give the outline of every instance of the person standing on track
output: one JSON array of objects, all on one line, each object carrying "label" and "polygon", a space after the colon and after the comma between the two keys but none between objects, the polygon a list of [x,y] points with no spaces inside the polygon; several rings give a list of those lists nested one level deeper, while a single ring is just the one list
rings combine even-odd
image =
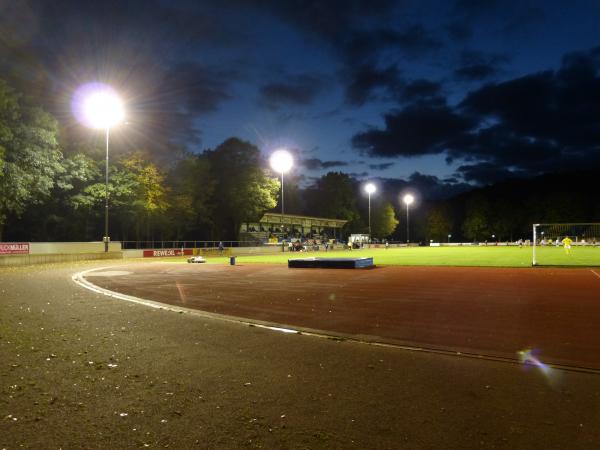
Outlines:
[{"label": "person standing on track", "polygon": [[570,254],[572,241],[569,237],[570,236],[566,236],[562,241],[566,254]]}]

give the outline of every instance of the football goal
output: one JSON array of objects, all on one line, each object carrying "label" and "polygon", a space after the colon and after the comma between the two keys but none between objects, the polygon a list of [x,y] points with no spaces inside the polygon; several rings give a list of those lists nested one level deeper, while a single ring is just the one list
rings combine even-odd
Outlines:
[{"label": "football goal", "polygon": [[553,224],[533,224],[532,265],[600,266],[600,223],[557,223]]}]

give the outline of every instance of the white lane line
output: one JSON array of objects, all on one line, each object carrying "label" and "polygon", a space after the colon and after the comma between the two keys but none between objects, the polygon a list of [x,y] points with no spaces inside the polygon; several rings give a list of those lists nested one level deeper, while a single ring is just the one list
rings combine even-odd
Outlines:
[{"label": "white lane line", "polygon": [[600,278],[600,274],[596,273],[595,271],[590,269],[590,270],[596,277]]},{"label": "white lane line", "polygon": [[235,323],[252,326],[278,332],[289,333],[308,334],[301,329],[295,329],[277,325],[261,321],[253,321],[240,318],[183,307],[176,306],[145,299],[112,291],[98,286],[85,279],[85,276],[91,272],[103,269],[95,268],[73,274],[71,278],[78,285],[93,292],[110,297],[135,303],[158,309],[188,314]]}]

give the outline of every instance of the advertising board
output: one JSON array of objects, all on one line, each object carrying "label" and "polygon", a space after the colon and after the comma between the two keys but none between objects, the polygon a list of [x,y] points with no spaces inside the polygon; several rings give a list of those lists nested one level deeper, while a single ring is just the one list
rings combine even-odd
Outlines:
[{"label": "advertising board", "polygon": [[0,255],[30,254],[30,243],[0,243]]}]

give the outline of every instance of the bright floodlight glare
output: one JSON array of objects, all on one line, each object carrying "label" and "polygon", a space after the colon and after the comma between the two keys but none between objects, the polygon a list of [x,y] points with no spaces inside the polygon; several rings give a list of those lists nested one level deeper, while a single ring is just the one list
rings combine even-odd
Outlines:
[{"label": "bright floodlight glare", "polygon": [[408,194],[403,197],[403,202],[407,205],[409,205],[413,203],[414,201],[414,196],[410,194]]},{"label": "bright floodlight glare", "polygon": [[369,194],[371,194],[375,192],[376,191],[376,187],[373,183],[369,183],[365,185],[365,191]]},{"label": "bright floodlight glare", "polygon": [[74,96],[72,105],[75,115],[80,122],[89,127],[99,129],[108,129],[123,121],[125,113],[123,105],[118,95],[110,86],[100,83],[90,83],[80,87],[76,92]]},{"label": "bright floodlight glare", "polygon": [[85,117],[94,128],[103,129],[109,128],[122,121],[124,114],[123,106],[119,98],[109,91],[100,91],[91,94],[85,101],[83,106]]},{"label": "bright floodlight glare", "polygon": [[279,173],[285,173],[289,171],[293,165],[293,158],[291,154],[287,151],[282,149],[283,150],[278,150],[273,153],[270,158],[270,162],[271,168],[275,171]]}]

